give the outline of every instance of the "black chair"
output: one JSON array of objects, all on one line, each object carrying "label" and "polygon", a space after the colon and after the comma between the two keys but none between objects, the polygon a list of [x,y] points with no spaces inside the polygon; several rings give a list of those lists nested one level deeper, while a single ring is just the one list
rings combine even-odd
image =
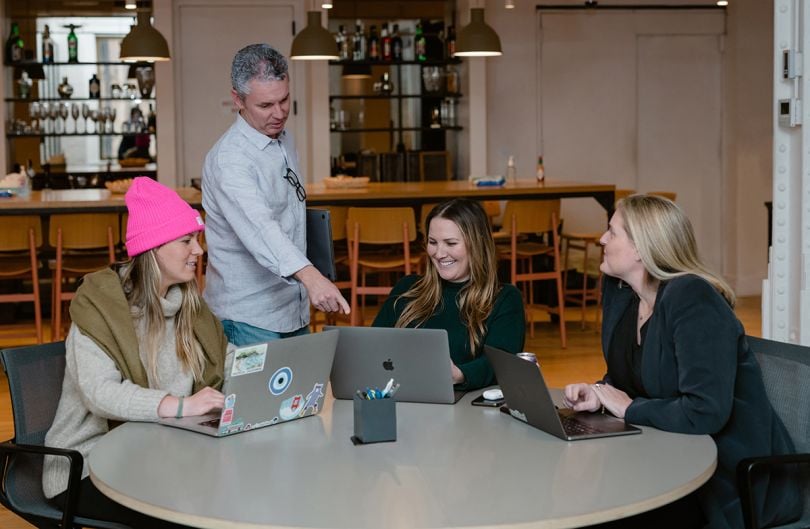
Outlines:
[{"label": "black chair", "polygon": [[747,340],[756,357],[761,368],[768,397],[774,409],[786,427],[796,448],[796,454],[747,458],[739,462],[737,469],[738,490],[741,498],[746,529],[760,528],[754,507],[755,503],[752,487],[753,476],[762,471],[780,466],[801,464],[799,468],[802,490],[803,514],[799,521],[777,527],[786,528],[810,528],[810,466],[806,465],[810,462],[810,347],[795,345],[749,336]]},{"label": "black chair", "polygon": [[[41,528],[59,528],[88,527],[106,529],[129,529],[127,525],[75,516],[74,512],[83,465],[83,458],[79,451],[44,447],[45,436],[53,421],[61,394],[65,365],[65,342],[56,342],[40,345],[0,350],[0,358],[8,378],[15,431],[15,438],[0,444],[0,503],[13,512],[35,526]],[[42,488],[43,457],[47,454],[63,456],[70,460],[70,473],[66,506],[63,512],[45,498]]]}]

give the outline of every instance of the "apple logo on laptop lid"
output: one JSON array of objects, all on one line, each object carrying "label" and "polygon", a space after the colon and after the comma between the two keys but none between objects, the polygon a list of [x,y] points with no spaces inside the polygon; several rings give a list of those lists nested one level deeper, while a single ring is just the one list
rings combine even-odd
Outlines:
[{"label": "apple logo on laptop lid", "polygon": [[383,367],[386,371],[390,371],[394,370],[394,366],[393,361],[389,358],[382,363]]}]

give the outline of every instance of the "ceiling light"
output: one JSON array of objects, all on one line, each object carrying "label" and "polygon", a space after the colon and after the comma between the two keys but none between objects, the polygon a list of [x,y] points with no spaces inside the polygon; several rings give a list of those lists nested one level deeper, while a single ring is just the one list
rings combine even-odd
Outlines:
[{"label": "ceiling light", "polygon": [[333,3],[331,2],[322,2],[322,3],[321,7],[324,9],[332,9],[333,7]]},{"label": "ceiling light", "polygon": [[131,27],[129,34],[121,41],[120,59],[125,62],[148,61],[146,62],[171,60],[167,41],[159,31],[152,26],[149,12],[140,10],[137,14],[137,24]]},{"label": "ceiling light", "polygon": [[321,25],[321,15],[320,11],[308,11],[307,16],[308,20],[307,25],[303,30],[296,35],[292,43],[290,58],[294,60],[335,60],[339,59],[337,52],[336,42],[332,34]]},{"label": "ceiling light", "polygon": [[487,25],[484,20],[484,8],[471,8],[470,13],[470,23],[459,31],[456,41],[456,51],[454,56],[459,57],[475,57],[498,56],[502,55],[500,39],[494,29]]},{"label": "ceiling light", "polygon": [[505,0],[505,5],[503,6],[507,9],[514,9],[515,7],[514,0]]},{"label": "ceiling light", "polygon": [[125,9],[131,10],[135,10],[137,8],[137,4],[135,0],[125,0],[125,4],[124,5]]},{"label": "ceiling light", "polygon": [[724,7],[724,6],[728,6],[728,0],[719,0],[715,3],[719,6]]}]

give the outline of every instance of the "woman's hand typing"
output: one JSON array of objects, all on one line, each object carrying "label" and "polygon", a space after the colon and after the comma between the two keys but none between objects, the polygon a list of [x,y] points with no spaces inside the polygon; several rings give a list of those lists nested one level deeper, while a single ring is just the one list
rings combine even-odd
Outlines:
[{"label": "woman's hand typing", "polygon": [[180,398],[174,396],[168,395],[161,400],[158,410],[159,417],[176,417],[179,410],[181,416],[190,416],[203,415],[212,411],[221,409],[224,404],[224,395],[220,392],[210,387],[206,387],[192,395],[183,399],[183,406],[181,411],[179,405]]},{"label": "woman's hand typing", "polygon": [[576,411],[597,411],[602,405],[598,397],[591,384],[579,383],[567,385],[564,389],[564,402],[566,406]]}]

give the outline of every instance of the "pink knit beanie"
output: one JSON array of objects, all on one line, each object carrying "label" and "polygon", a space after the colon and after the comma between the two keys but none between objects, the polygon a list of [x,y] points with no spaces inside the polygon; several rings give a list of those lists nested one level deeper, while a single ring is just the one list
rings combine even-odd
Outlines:
[{"label": "pink knit beanie", "polygon": [[134,257],[149,250],[193,232],[204,231],[204,226],[201,216],[173,190],[148,177],[136,177],[124,197],[128,210],[126,246],[129,257]]}]

